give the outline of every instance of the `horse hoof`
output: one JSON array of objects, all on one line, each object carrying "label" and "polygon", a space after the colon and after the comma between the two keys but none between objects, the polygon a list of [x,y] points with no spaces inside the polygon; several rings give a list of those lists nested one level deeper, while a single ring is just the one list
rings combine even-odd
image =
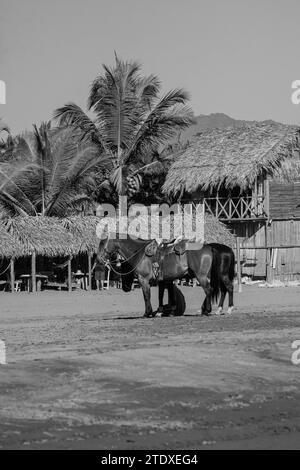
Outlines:
[{"label": "horse hoof", "polygon": [[158,312],[157,311],[155,316],[161,318],[163,316],[163,312],[159,311]]},{"label": "horse hoof", "polygon": [[151,318],[156,314],[150,313],[151,314],[146,313],[143,315],[143,318]]},{"label": "horse hoof", "polygon": [[230,315],[231,315],[233,311],[233,307],[229,307],[227,311],[227,314]]},{"label": "horse hoof", "polygon": [[219,316],[222,315],[222,311],[223,311],[222,307],[218,307],[215,313],[215,315]]}]

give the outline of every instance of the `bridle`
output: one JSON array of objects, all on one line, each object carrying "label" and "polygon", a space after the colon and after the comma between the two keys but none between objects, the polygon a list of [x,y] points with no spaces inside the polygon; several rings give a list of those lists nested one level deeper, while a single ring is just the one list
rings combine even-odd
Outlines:
[{"label": "bridle", "polygon": [[[124,273],[125,272],[120,272],[115,269],[112,264],[110,260],[110,256],[114,253],[118,252],[120,254],[117,249],[110,252],[104,247],[103,248],[104,256],[100,255],[99,258],[102,263],[109,266],[110,269],[116,274],[122,276],[126,276],[130,274],[136,270],[140,263],[141,263],[142,259],[139,260],[133,268],[129,271]],[[127,263],[133,258],[144,250],[144,246],[127,258],[120,261],[120,265]]]}]

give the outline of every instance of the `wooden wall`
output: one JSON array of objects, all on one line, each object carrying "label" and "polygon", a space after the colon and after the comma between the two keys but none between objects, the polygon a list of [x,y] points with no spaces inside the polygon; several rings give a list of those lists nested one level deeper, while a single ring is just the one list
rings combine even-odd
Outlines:
[{"label": "wooden wall", "polygon": [[[296,245],[300,246],[300,219],[296,220],[273,220],[268,232],[268,245]],[[283,248],[277,250],[277,254],[276,265],[274,269],[274,278],[279,279],[283,281],[287,281],[296,279],[300,279],[300,248],[291,248],[281,249]]]},{"label": "wooden wall", "polygon": [[295,217],[300,217],[300,182],[291,183],[291,184],[284,183],[280,183],[273,181],[269,181],[269,218],[274,219],[291,219]]},{"label": "wooden wall", "polygon": [[[265,246],[265,221],[259,222],[249,221],[247,222],[240,222],[230,223],[229,225],[235,235],[239,237],[241,244],[246,247]],[[241,250],[242,271],[242,275],[246,276],[262,278],[266,277],[266,258],[267,260],[266,250],[257,250],[245,248]]]},{"label": "wooden wall", "polygon": [[235,234],[240,237],[245,248],[241,250],[242,268],[242,274],[256,278],[265,277],[269,269],[269,280],[276,279],[283,281],[300,280],[300,248],[280,248],[276,250],[269,250],[269,254],[266,249],[247,249],[247,247],[268,246],[273,245],[285,246],[300,245],[300,219],[292,220],[274,220],[266,226],[266,222],[257,222],[235,223],[230,224]]}]

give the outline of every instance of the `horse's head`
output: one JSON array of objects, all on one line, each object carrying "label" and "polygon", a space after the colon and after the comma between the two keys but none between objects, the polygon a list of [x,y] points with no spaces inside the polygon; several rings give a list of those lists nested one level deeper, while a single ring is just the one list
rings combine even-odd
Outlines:
[{"label": "horse's head", "polygon": [[108,235],[106,238],[101,239],[99,245],[97,255],[98,260],[103,262],[104,263],[111,261],[112,256],[117,252],[117,247],[114,240],[110,239]]}]

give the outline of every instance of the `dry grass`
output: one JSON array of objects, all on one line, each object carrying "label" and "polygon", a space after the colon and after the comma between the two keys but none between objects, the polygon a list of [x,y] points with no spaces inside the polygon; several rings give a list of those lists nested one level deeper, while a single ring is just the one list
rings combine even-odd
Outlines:
[{"label": "dry grass", "polygon": [[[13,257],[29,256],[34,250],[37,255],[52,257],[59,256],[75,256],[81,253],[96,253],[99,243],[99,238],[97,238],[96,229],[97,225],[101,219],[97,217],[91,216],[85,217],[77,216],[61,219],[53,217],[29,217],[16,217],[4,222],[0,223],[0,235],[1,239],[0,250],[0,257],[10,258]],[[218,242],[233,246],[234,244],[234,237],[226,227],[214,217],[205,214],[204,234],[206,242]],[[159,237],[159,233],[155,233],[151,232],[151,238]],[[171,221],[171,234],[174,229],[174,221]]]},{"label": "dry grass", "polygon": [[[140,221],[142,228],[139,236],[144,239],[163,238],[167,240],[172,240],[179,234],[176,230],[176,224],[182,223],[182,219],[178,219],[176,215],[175,216],[171,215],[171,216],[160,217],[159,223],[151,224],[151,219],[144,216],[139,216],[138,220]],[[235,237],[229,229],[221,222],[216,218],[208,214],[205,214],[204,221],[204,241],[207,243],[218,242],[233,247],[235,246]],[[183,234],[184,238],[194,240],[195,236],[194,232],[196,228],[195,219],[196,216],[194,212],[193,217],[185,215],[183,222],[184,228],[184,232]],[[166,236],[162,236],[162,227],[164,223],[166,228],[168,226]],[[108,222],[110,227],[114,227],[113,220],[107,218],[105,222]],[[119,227],[117,223],[116,231],[119,232]],[[123,226],[126,226],[126,222],[124,218]],[[200,239],[196,234],[196,239]]]},{"label": "dry grass", "polygon": [[80,253],[93,252],[97,251],[98,242],[96,235],[96,225],[99,220],[95,217],[81,217],[77,216],[64,219],[60,219],[55,217],[37,217],[30,216],[26,217],[16,217],[0,224],[1,243],[0,248],[0,256],[5,257],[9,257],[13,256],[17,257],[30,255],[34,251],[39,255],[51,257],[60,256],[74,256]]},{"label": "dry grass", "polygon": [[264,172],[281,181],[292,180],[300,176],[300,128],[296,126],[290,126],[268,121],[244,125],[243,127],[232,127],[202,131],[186,149],[177,156],[168,173],[163,189],[166,193],[176,195],[179,191],[193,192],[200,188],[204,190],[216,188],[223,183],[227,187],[239,186],[242,190],[252,185],[256,177]]}]

